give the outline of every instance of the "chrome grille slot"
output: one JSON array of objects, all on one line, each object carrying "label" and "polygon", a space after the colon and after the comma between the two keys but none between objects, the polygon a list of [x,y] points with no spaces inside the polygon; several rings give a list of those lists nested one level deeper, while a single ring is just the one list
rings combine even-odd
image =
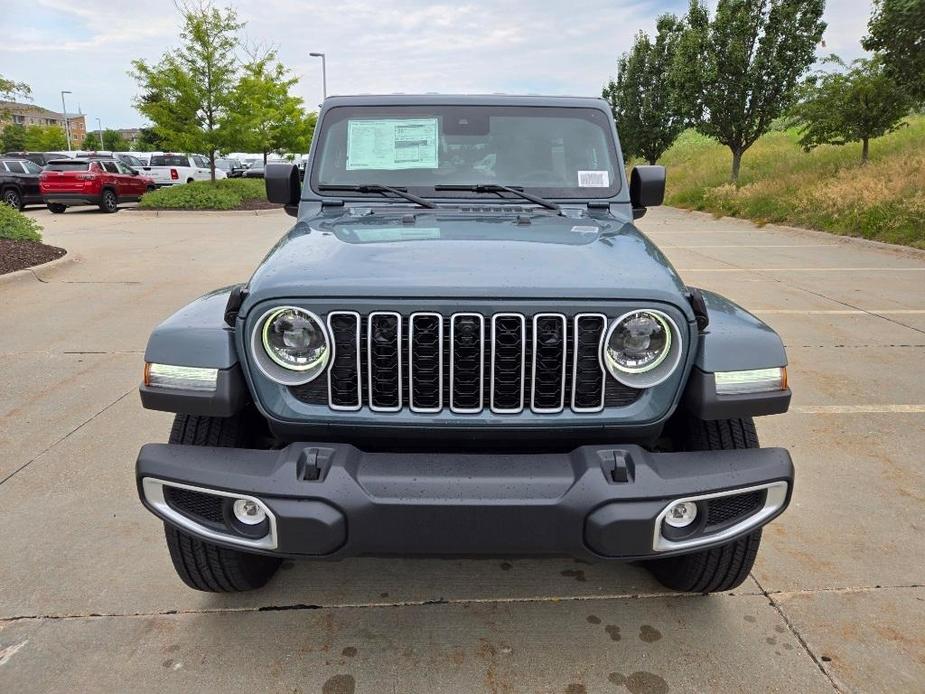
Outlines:
[{"label": "chrome grille slot", "polygon": [[368,315],[367,343],[368,357],[368,395],[370,409],[377,411],[399,411],[402,406],[402,318],[400,314],[392,312],[373,312]]},{"label": "chrome grille slot", "polygon": [[572,410],[578,412],[599,412],[604,407],[605,372],[600,359],[600,350],[608,318],[602,314],[577,314],[574,319],[574,349],[572,399]]},{"label": "chrome grille slot", "polygon": [[567,367],[567,318],[561,314],[536,314],[533,319],[533,339],[531,394],[531,409],[538,413],[555,413],[564,410]]},{"label": "chrome grille slot", "polygon": [[425,310],[416,312],[332,310],[324,317],[333,348],[330,365],[325,375],[305,384],[289,387],[289,392],[303,404],[326,406],[336,411],[360,411],[366,407],[375,412],[407,411],[436,415],[448,411],[460,415],[481,413],[487,409],[497,416],[513,416],[525,411],[538,415],[555,414],[568,410],[581,414],[630,406],[645,392],[622,384],[604,371],[599,354],[609,320],[604,313],[445,312]]},{"label": "chrome grille slot", "polygon": [[409,406],[412,411],[421,412],[439,412],[443,406],[443,316],[437,313],[416,313],[411,315],[409,322],[409,357],[408,361],[409,379]]},{"label": "chrome grille slot", "polygon": [[484,360],[485,344],[485,319],[481,314],[469,313],[457,313],[450,318],[450,407],[454,413],[479,413],[483,408]]},{"label": "chrome grille slot", "polygon": [[362,393],[361,364],[361,319],[359,313],[348,311],[329,312],[327,322],[334,346],[334,357],[327,375],[329,405],[333,410],[360,410]]},{"label": "chrome grille slot", "polygon": [[524,406],[526,329],[525,320],[523,314],[505,313],[497,313],[492,316],[491,333],[491,360],[490,405],[492,411],[501,414],[509,414],[521,412]]}]

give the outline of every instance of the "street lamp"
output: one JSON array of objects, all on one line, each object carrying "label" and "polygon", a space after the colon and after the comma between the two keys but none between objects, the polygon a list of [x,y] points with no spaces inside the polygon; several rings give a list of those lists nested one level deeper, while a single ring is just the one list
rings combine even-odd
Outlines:
[{"label": "street lamp", "polygon": [[310,57],[320,57],[322,62],[323,93],[323,98],[326,99],[326,70],[325,53],[319,52],[309,52]]},{"label": "street lamp", "polygon": [[106,149],[104,144],[102,128],[101,124],[101,120],[98,116],[96,119],[98,123],[98,129],[99,139],[101,147],[101,151]]},{"label": "street lamp", "polygon": [[68,152],[71,152],[71,141],[69,123],[65,102],[65,94],[71,94],[71,91],[62,90],[61,93],[63,116],[65,124]]}]

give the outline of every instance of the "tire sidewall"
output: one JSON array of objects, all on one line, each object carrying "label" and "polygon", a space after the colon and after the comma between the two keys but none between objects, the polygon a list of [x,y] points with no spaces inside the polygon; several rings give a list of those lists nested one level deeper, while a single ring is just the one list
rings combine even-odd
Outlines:
[{"label": "tire sidewall", "polygon": [[24,208],[22,197],[16,189],[10,188],[3,192],[3,203],[19,211],[20,211]]},{"label": "tire sidewall", "polygon": [[111,190],[108,189],[103,192],[100,206],[103,211],[107,213],[115,213],[118,209],[118,199],[115,193]]}]

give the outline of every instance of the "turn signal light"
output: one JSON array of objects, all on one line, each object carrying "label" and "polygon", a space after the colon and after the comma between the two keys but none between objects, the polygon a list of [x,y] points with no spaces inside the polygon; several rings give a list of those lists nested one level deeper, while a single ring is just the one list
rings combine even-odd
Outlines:
[{"label": "turn signal light", "polygon": [[148,386],[176,389],[199,391],[215,391],[217,387],[217,379],[218,369],[213,368],[188,367],[153,363],[146,363],[144,371],[144,384]]},{"label": "turn signal light", "polygon": [[786,367],[775,367],[771,368],[738,371],[720,372],[714,373],[717,395],[731,395],[781,391],[787,389],[787,374]]}]

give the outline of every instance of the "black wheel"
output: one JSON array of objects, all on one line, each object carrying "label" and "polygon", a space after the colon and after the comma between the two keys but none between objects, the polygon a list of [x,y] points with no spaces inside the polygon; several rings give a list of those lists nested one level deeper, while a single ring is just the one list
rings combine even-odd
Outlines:
[{"label": "black wheel", "polygon": [[192,178],[190,178],[186,181],[188,184],[194,182],[194,179]]},{"label": "black wheel", "polygon": [[[253,554],[223,547],[199,539],[165,523],[165,537],[173,565],[180,579],[192,589],[210,592],[236,592],[256,589],[264,586],[277,570],[281,562],[279,558]],[[173,444],[230,447],[243,447],[252,444],[251,434],[240,416],[225,418],[176,415],[168,441]]]},{"label": "black wheel", "polygon": [[56,214],[60,214],[66,212],[66,206],[62,204],[56,203],[50,203],[46,206],[52,213]]},{"label": "black wheel", "polygon": [[99,206],[101,210],[106,213],[114,213],[118,211],[118,200],[115,192],[109,189],[103,191]]},{"label": "black wheel", "polygon": [[156,187],[152,185],[147,187],[145,193],[151,193],[156,191]]},{"label": "black wheel", "polygon": [[[725,545],[685,555],[645,562],[646,566],[665,587],[678,591],[704,593],[727,591],[738,587],[747,577],[753,566],[760,543],[761,533],[760,529]],[[707,421],[691,418],[682,424],[677,435],[676,448],[680,450],[721,450],[759,448],[759,441],[752,418]]]},{"label": "black wheel", "polygon": [[22,210],[24,206],[22,198],[18,190],[14,188],[10,188],[3,191],[2,197],[3,203],[17,210]]}]

